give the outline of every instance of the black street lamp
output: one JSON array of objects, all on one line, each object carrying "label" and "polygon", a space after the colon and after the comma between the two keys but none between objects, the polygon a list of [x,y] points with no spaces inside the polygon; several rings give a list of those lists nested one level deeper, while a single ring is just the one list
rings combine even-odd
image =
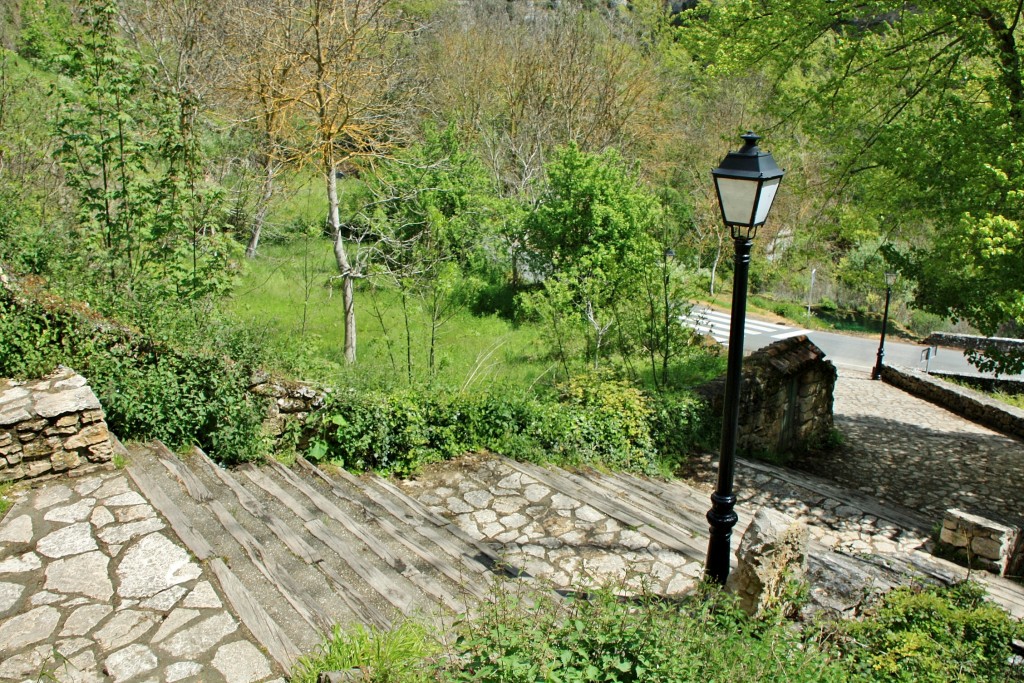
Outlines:
[{"label": "black street lamp", "polygon": [[895,282],[896,276],[895,272],[886,271],[884,275],[886,286],[886,292],[881,334],[880,338],[880,342],[876,357],[876,363],[871,373],[871,380],[880,380],[882,371],[884,355],[884,348],[892,287]]},{"label": "black street lamp", "polygon": [[761,151],[756,144],[761,137],[749,131],[742,136],[745,145],[738,151],[729,153],[712,173],[724,223],[730,227],[735,249],[735,265],[721,446],[716,491],[711,495],[712,506],[706,516],[711,528],[705,570],[706,577],[724,586],[730,570],[730,543],[732,530],[738,520],[734,510],[736,499],[733,489],[736,446],[738,431],[744,329],[750,254],[757,228],[765,222],[784,173],[776,164],[771,154]]}]

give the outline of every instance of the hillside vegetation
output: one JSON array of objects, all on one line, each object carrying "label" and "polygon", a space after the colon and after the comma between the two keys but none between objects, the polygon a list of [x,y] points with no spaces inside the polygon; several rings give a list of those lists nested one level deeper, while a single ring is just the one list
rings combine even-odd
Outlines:
[{"label": "hillside vegetation", "polygon": [[[1012,334],[1024,313],[1019,267],[1019,154],[1014,153],[1021,108],[1016,4],[965,11],[939,0],[914,6],[787,0],[766,13],[759,3],[573,2],[414,0],[228,0],[21,0],[4,5],[0,28],[0,258],[6,269],[162,344],[214,355],[229,351],[282,373],[342,389],[448,395],[467,401],[494,394],[565,406],[581,381],[601,397],[625,385],[638,392],[642,415],[693,402],[688,389],[721,369],[721,361],[676,322],[694,300],[719,297],[733,266],[707,172],[746,128],[758,130],[788,173],[772,216],[757,236],[750,290],[781,311],[808,303],[820,311],[852,310],[868,317],[882,306],[884,270],[898,270],[895,316],[920,331],[947,318],[967,321],[986,333]],[[660,456],[677,463],[710,421],[695,414],[679,437],[647,436],[677,449]],[[22,345],[7,343],[6,372],[26,372]],[[177,445],[212,437],[176,430]],[[1011,371],[1019,358],[979,359]],[[61,351],[40,357],[92,365]],[[254,434],[244,454],[263,449]],[[162,371],[188,384],[181,368]],[[112,382],[112,395],[136,395]]]}]

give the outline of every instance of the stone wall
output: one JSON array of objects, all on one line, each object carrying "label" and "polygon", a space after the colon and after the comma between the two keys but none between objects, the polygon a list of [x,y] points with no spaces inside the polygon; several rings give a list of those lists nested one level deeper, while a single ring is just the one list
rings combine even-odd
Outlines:
[{"label": "stone wall", "polygon": [[[744,360],[737,452],[744,455],[783,455],[813,448],[827,441],[833,427],[833,395],[837,372],[834,365],[824,358],[824,353],[803,334],[774,343],[752,354]],[[698,389],[719,415],[723,409],[725,378],[720,378]]]},{"label": "stone wall", "polygon": [[991,393],[1000,392],[1013,396],[1024,395],[1024,380],[1001,377],[995,377],[987,375],[970,375],[942,372],[930,370],[929,375],[934,378],[952,381],[960,384],[964,384],[979,391]]},{"label": "stone wall", "polygon": [[66,368],[59,368],[56,372],[41,379],[22,382],[0,378],[0,481],[19,480],[69,472],[83,473],[109,463],[112,458],[112,448],[104,414],[99,402],[83,377]]},{"label": "stone wall", "polygon": [[985,349],[989,348],[1003,352],[1018,352],[1024,349],[1024,340],[1011,338],[991,337],[985,337],[973,335],[934,332],[922,342],[924,345],[945,347],[961,349]]},{"label": "stone wall", "polygon": [[970,389],[944,382],[924,372],[885,365],[882,370],[882,380],[919,397],[941,406],[963,417],[1008,435],[1024,438],[1024,410],[1016,408],[990,398]]},{"label": "stone wall", "polygon": [[309,413],[323,406],[327,391],[305,383],[275,379],[265,372],[258,372],[251,380],[249,391],[260,398],[269,399],[267,416],[264,422],[265,431],[276,439],[280,438],[293,423],[302,428]]},{"label": "stone wall", "polygon": [[967,555],[967,560],[995,573],[1010,576],[1010,570],[1018,565],[1022,560],[1018,558],[1020,529],[1013,526],[968,513],[958,509],[948,509],[944,516],[942,529],[940,533],[940,542],[951,548],[964,551]]}]

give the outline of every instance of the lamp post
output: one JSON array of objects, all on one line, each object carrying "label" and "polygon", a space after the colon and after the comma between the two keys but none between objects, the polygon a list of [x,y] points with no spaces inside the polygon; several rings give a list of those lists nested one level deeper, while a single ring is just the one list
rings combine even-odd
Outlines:
[{"label": "lamp post", "polygon": [[886,271],[884,275],[886,284],[886,292],[879,348],[876,355],[876,363],[871,373],[871,380],[880,380],[882,371],[884,355],[884,348],[892,289],[896,276],[895,272]]},{"label": "lamp post", "polygon": [[733,292],[721,444],[716,491],[711,496],[712,506],[706,516],[711,527],[705,569],[705,577],[721,585],[725,585],[730,569],[730,545],[732,530],[738,520],[734,510],[736,499],[733,488],[738,430],[745,314],[750,254],[757,228],[765,222],[784,173],[776,164],[771,154],[761,151],[756,144],[761,137],[749,131],[741,137],[745,143],[739,151],[729,152],[712,174],[724,223],[730,228],[735,250]]},{"label": "lamp post", "polygon": [[807,310],[808,320],[811,316],[811,309],[813,293],[813,289],[815,282],[816,268],[812,268],[810,276],[810,281],[808,293]]}]

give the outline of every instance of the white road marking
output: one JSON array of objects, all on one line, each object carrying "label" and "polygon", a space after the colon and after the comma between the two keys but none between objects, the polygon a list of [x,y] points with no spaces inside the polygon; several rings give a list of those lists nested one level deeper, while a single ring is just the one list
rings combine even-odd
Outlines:
[{"label": "white road marking", "polygon": [[779,339],[777,340],[785,339],[803,334],[807,334],[812,331],[805,329],[800,329],[798,330],[793,330],[772,336],[773,339]]},{"label": "white road marking", "polygon": [[[693,309],[688,315],[680,317],[680,323],[692,328],[699,333],[711,336],[720,343],[727,344],[731,326],[731,314],[706,309]],[[744,333],[752,336],[769,335],[772,339],[779,340],[808,333],[807,329],[796,329],[784,326],[747,319],[744,325]]]}]

